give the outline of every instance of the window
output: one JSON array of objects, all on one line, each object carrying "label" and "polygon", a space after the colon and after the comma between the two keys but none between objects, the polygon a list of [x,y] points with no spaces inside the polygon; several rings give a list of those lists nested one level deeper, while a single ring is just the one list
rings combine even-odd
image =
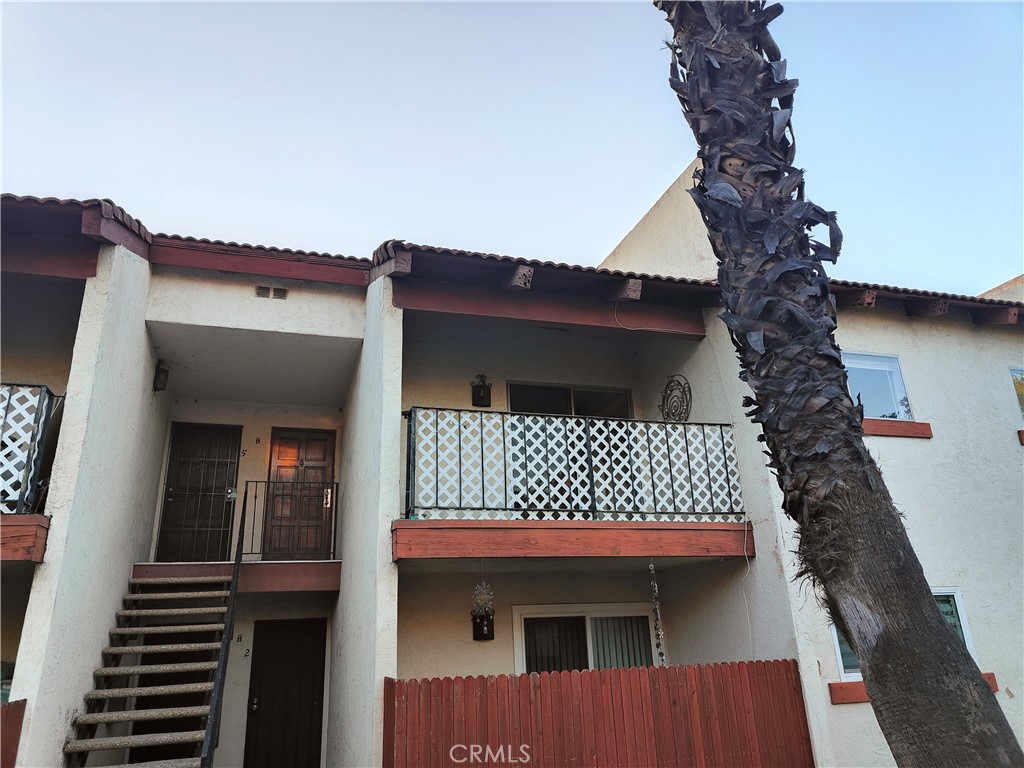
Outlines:
[{"label": "window", "polygon": [[611,418],[631,418],[632,409],[628,390],[509,383],[508,387],[509,397],[509,408],[510,412],[558,415],[572,415]]},{"label": "window", "polygon": [[855,402],[859,394],[862,401],[865,418],[874,418],[912,420],[913,418],[900,370],[898,358],[894,356],[852,353],[843,353],[842,357],[848,373],[848,385],[850,393]]},{"label": "window", "polygon": [[1010,373],[1013,385],[1022,414],[1024,417],[1024,369],[1018,368],[1011,368]]},{"label": "window", "polygon": [[653,633],[653,618],[650,606],[644,602],[623,604],[597,604],[513,606],[513,631],[516,673],[522,673],[651,666],[654,658]]},{"label": "window", "polygon": [[[960,590],[954,587],[939,587],[932,589],[934,598],[941,614],[965,644],[972,657],[976,656],[965,613]],[[832,631],[842,682],[861,680],[859,664],[851,646],[843,633],[833,626]]]}]

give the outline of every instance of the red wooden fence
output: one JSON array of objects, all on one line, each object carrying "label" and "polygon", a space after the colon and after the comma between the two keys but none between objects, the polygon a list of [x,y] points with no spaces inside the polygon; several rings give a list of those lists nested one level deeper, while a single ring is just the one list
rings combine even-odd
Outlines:
[{"label": "red wooden fence", "polygon": [[814,767],[796,661],[783,660],[704,665],[636,668],[480,677],[384,681],[384,768],[502,768],[510,766],[613,768],[674,768],[684,766],[778,766],[788,768]]},{"label": "red wooden fence", "polygon": [[26,704],[26,700],[22,699],[0,705],[0,768],[13,768],[17,755]]}]

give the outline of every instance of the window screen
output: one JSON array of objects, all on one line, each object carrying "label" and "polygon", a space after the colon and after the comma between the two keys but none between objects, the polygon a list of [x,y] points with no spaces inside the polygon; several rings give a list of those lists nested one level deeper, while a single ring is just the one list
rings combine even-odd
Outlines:
[{"label": "window screen", "polygon": [[593,669],[652,666],[653,660],[648,616],[623,616],[621,617],[593,617],[591,623],[593,651],[594,656],[592,665]]},{"label": "window screen", "polygon": [[571,388],[573,387],[509,383],[508,387],[509,395],[509,411],[517,413],[524,413],[558,415],[572,415],[607,418],[631,418],[631,407],[629,391],[625,390]]},{"label": "window screen", "polygon": [[586,616],[571,616],[569,617],[548,617],[524,618],[524,647],[527,673],[560,671],[583,670],[588,668],[588,659],[586,629]]}]

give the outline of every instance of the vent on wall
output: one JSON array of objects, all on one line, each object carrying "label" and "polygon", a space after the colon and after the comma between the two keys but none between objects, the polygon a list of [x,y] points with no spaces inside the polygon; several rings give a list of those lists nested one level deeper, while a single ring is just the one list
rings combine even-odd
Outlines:
[{"label": "vent on wall", "polygon": [[257,286],[255,289],[255,296],[262,298],[287,299],[288,295],[288,289],[284,288],[273,288],[265,286]]}]

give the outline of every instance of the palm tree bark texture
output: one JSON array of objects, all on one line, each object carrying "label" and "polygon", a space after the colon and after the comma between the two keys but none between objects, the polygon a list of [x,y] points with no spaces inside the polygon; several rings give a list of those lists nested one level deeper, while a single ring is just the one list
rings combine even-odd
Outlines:
[{"label": "palm tree bark texture", "polygon": [[[939,614],[921,566],[882,477],[863,442],[862,407],[848,393],[846,372],[834,336],[836,313],[823,263],[837,258],[842,236],[834,215],[804,198],[803,172],[793,166],[795,151],[791,119],[796,80],[787,78],[786,63],[766,27],[783,9],[760,2],[656,2],[672,26],[670,81],[698,143],[703,169],[698,169],[691,194],[701,212],[718,262],[725,321],[753,396],[743,400],[758,424],[784,497],[783,511],[798,524],[801,576],[809,577],[835,624],[847,635],[855,651],[878,723],[899,766],[907,767],[1022,765],[1024,756],[1000,706],[965,647]],[[810,238],[816,224],[828,227],[828,245]]]}]

